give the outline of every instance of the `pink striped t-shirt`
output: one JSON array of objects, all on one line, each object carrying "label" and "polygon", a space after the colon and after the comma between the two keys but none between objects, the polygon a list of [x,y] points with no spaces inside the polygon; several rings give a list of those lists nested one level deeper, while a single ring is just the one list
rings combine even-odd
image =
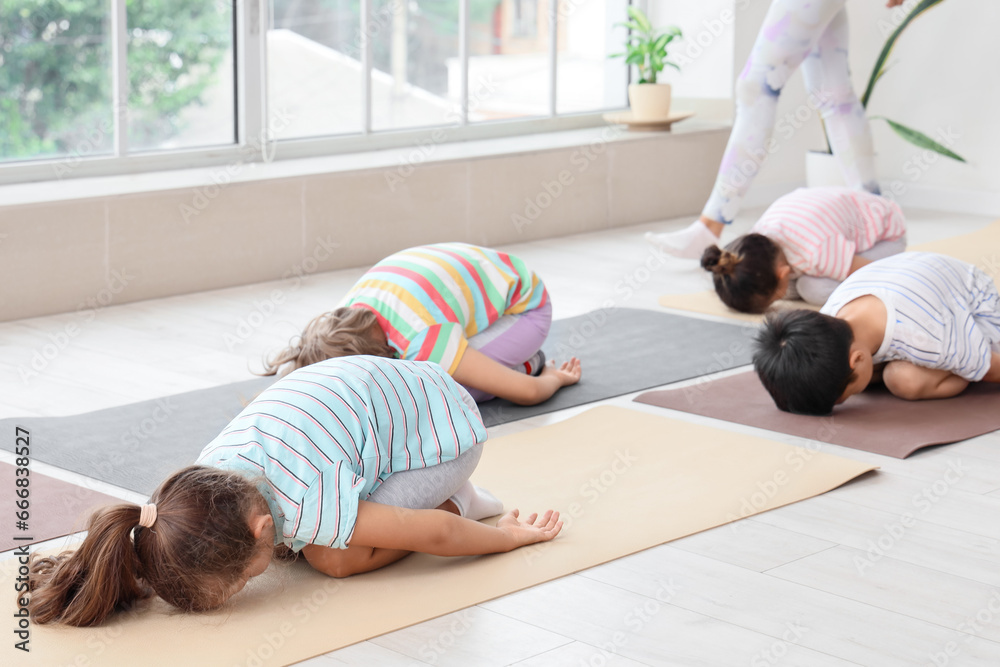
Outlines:
[{"label": "pink striped t-shirt", "polygon": [[847,188],[824,187],[820,188],[801,188],[775,201],[751,230],[768,237],[781,247],[788,262],[796,274],[829,278],[840,281],[847,278],[855,255],[870,249],[879,242],[897,240],[906,235],[905,221],[900,206],[885,197]]}]

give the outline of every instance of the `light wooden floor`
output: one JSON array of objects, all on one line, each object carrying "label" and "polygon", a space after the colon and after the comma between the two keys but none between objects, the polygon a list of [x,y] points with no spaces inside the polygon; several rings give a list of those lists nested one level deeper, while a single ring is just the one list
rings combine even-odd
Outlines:
[{"label": "light wooden floor", "polygon": [[[685,539],[307,661],[312,666],[487,665],[621,667],[644,665],[766,666],[777,665],[829,666],[1000,665],[1000,434],[992,434],[899,461],[825,444],[822,451],[882,465],[881,471],[823,496]],[[362,271],[351,270],[311,276],[300,283],[279,282],[106,308],[89,322],[74,314],[0,324],[0,416],[72,414],[248,378],[263,353],[277,349],[313,315],[334,305]],[[690,262],[674,262],[656,271],[632,294],[623,285],[646,277],[639,268],[652,252],[641,240],[644,230],[679,227],[685,220],[651,225],[510,246],[543,276],[552,293],[556,318],[580,314],[612,300],[617,306],[655,308],[659,294],[706,288],[708,278]],[[962,215],[909,211],[911,242],[917,243],[975,230],[990,220]],[[584,407],[490,429],[493,437],[565,419]],[[802,444],[798,439],[673,412],[669,415]],[[630,395],[606,402],[663,415],[667,411],[632,403]],[[138,502],[137,494],[87,480],[92,487]],[[76,475],[36,463],[35,470],[78,481]],[[747,211],[732,232],[743,232],[760,211]],[[38,374],[25,376],[35,358]],[[683,507],[648,511],[685,511]]]}]

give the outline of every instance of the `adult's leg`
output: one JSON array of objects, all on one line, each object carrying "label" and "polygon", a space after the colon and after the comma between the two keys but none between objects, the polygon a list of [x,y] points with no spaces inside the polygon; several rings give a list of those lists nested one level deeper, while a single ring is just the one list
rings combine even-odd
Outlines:
[{"label": "adult's leg", "polygon": [[733,129],[723,157],[712,193],[702,212],[702,217],[688,228],[671,234],[646,234],[647,240],[667,252],[682,257],[696,258],[721,234],[721,226],[732,222],[739,211],[746,193],[771,147],[779,96],[791,75],[815,47],[828,24],[843,8],[846,0],[773,0],[748,60],[736,83],[736,114]]},{"label": "adult's leg", "polygon": [[[483,331],[469,339],[469,345],[495,361],[506,367],[518,370],[540,350],[550,330],[552,318],[551,302],[547,302],[544,306],[515,315],[504,315],[496,322]],[[478,403],[491,399],[495,396],[473,388],[465,387]]]},{"label": "adult's leg", "polygon": [[816,46],[803,63],[802,67],[807,89],[812,97],[818,103],[832,150],[841,168],[846,184],[853,189],[863,189],[876,194],[880,192],[875,173],[872,134],[865,110],[854,90],[850,77],[848,55],[849,29],[846,9],[842,9],[829,23]]}]

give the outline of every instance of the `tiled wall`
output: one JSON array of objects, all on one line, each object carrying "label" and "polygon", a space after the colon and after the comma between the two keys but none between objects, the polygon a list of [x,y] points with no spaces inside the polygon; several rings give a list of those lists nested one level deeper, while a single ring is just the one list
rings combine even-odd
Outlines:
[{"label": "tiled wall", "polygon": [[677,134],[657,134],[565,148],[434,163],[407,169],[374,169],[59,202],[0,207],[0,320],[9,320],[257,282],[306,273],[372,264],[391,252],[417,244],[457,239],[494,246],[676,217],[698,212],[709,192],[729,131],[721,129]]}]

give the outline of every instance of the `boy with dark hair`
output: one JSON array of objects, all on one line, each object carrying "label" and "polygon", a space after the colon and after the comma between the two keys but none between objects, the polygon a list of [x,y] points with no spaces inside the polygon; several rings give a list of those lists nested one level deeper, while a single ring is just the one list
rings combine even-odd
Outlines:
[{"label": "boy with dark hair", "polygon": [[804,310],[786,311],[769,316],[758,336],[754,362],[757,373],[780,410],[805,414],[827,415],[836,404],[865,389],[871,381],[880,377],[892,394],[908,400],[954,397],[972,381],[1000,382],[1000,296],[990,277],[974,266],[956,259],[931,253],[905,253],[871,263],[851,275],[833,294],[819,313]]}]

